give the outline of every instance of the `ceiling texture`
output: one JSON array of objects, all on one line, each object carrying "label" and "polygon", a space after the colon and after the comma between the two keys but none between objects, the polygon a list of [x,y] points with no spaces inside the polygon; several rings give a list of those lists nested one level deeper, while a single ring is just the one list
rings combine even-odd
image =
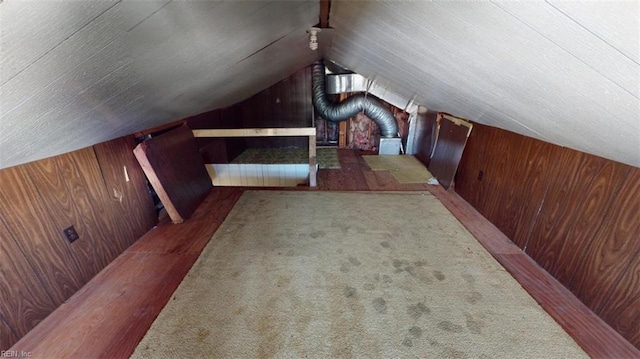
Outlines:
[{"label": "ceiling texture", "polygon": [[404,99],[432,109],[640,167],[640,6],[638,1],[576,2],[557,1],[513,2],[453,2],[449,1],[397,2],[332,1],[328,28],[320,32],[320,51],[309,50],[307,29],[319,23],[321,1],[244,1],[128,0],[110,1],[38,0],[0,0],[0,169],[66,152],[193,115],[239,102],[281,80],[322,57],[362,75]]}]

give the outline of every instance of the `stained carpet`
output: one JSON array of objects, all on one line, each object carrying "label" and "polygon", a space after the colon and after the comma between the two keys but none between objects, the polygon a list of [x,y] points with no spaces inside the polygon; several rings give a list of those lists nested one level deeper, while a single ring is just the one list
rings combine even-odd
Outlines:
[{"label": "stained carpet", "polygon": [[[289,164],[308,163],[309,159],[308,149],[304,148],[248,148],[232,161],[232,163],[243,164]],[[338,157],[338,151],[334,148],[316,148],[316,161],[319,168],[334,169],[341,169]]]},{"label": "stained carpet", "polygon": [[387,156],[371,155],[364,155],[363,158],[371,169],[375,171],[389,171],[394,178],[400,183],[425,183],[433,176],[421,162],[413,156],[409,155],[391,155]]},{"label": "stained carpet", "polygon": [[582,358],[587,356],[561,328],[477,242],[437,199],[427,193],[358,193],[246,191],[218,230],[135,351],[133,358],[516,358]]}]

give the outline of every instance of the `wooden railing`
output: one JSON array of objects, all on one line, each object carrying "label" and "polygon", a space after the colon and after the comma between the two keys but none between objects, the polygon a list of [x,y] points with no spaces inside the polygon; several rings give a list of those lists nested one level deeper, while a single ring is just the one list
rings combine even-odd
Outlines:
[{"label": "wooden railing", "polygon": [[215,137],[219,138],[224,137],[309,137],[309,186],[313,187],[317,186],[316,146],[316,128],[257,128],[235,129],[203,129],[193,130],[194,137]]}]

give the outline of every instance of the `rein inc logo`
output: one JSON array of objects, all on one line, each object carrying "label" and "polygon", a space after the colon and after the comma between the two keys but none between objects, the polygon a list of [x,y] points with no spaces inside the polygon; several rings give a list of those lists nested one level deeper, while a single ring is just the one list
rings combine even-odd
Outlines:
[{"label": "rein inc logo", "polygon": [[27,358],[32,356],[31,352],[22,351],[10,350],[4,350],[0,351],[0,358]]}]

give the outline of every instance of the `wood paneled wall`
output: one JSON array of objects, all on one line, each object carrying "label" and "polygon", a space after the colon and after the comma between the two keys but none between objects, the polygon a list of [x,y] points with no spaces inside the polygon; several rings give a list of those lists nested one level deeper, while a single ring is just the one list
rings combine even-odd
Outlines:
[{"label": "wood paneled wall", "polygon": [[[244,138],[196,138],[196,142],[203,159],[204,163],[228,163],[245,150],[247,146]],[[243,128],[243,112],[241,104],[237,104],[226,108],[214,110],[184,119],[191,129],[222,129]]]},{"label": "wood paneled wall", "polygon": [[456,191],[502,231],[515,243],[635,346],[640,348],[640,201],[640,169],[584,153],[561,147],[495,128],[475,124],[467,145],[455,181]]},{"label": "wood paneled wall", "polygon": [[[155,213],[152,200],[147,189],[144,176],[132,153],[135,144],[132,135],[73,152],[14,167],[0,170],[0,351],[8,348],[74,293],[139,237],[155,225]],[[80,238],[70,245],[61,230],[73,225]]]},{"label": "wood paneled wall", "polygon": [[[311,66],[298,71],[284,80],[240,103],[242,111],[242,120],[244,128],[275,127],[312,127],[312,111],[311,93],[312,89]],[[245,138],[248,148],[289,147],[307,147],[307,138],[283,137],[281,138]]]},{"label": "wood paneled wall", "polygon": [[135,148],[134,153],[137,159],[163,204],[173,223],[181,223],[191,215],[209,193],[212,187],[212,183],[204,164],[191,129],[185,124],[179,127],[161,135],[144,141]]}]

